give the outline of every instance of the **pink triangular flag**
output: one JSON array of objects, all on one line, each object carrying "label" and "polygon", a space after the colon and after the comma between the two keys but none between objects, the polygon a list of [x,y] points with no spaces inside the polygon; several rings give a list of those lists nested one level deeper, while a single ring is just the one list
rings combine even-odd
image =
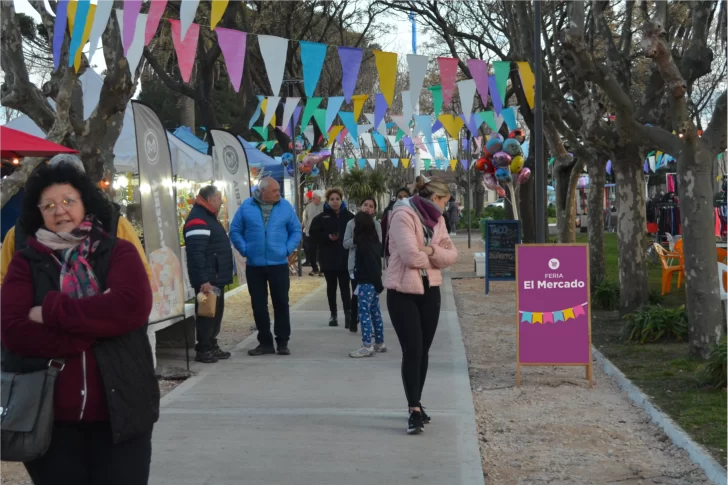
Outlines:
[{"label": "pink triangular flag", "polygon": [[142,0],[128,0],[124,2],[123,19],[123,27],[122,32],[124,56],[126,56],[134,38],[134,34],[136,26],[137,17],[138,17],[142,3]]},{"label": "pink triangular flag", "polygon": [[582,305],[578,305],[578,306],[573,307],[573,312],[575,317],[582,316],[580,315],[585,315],[585,313]]},{"label": "pink triangular flag", "polygon": [[219,27],[215,29],[220,47],[224,57],[230,79],[235,91],[239,93],[243,73],[246,50],[246,40],[247,36],[246,32]]},{"label": "pink triangular flag", "polygon": [[467,62],[471,75],[476,84],[477,90],[484,107],[488,105],[488,66],[486,62],[480,59],[469,59]]},{"label": "pink triangular flag", "polygon": [[153,0],[151,2],[146,24],[145,29],[145,40],[144,45],[147,46],[151,41],[156,33],[160,20],[166,8],[167,0]]},{"label": "pink triangular flag", "polygon": [[182,78],[185,83],[189,82],[195,59],[197,45],[199,33],[199,25],[195,23],[191,24],[183,42],[181,39],[181,25],[179,20],[169,19],[172,29],[172,38],[178,60],[179,67]]},{"label": "pink triangular flag", "polygon": [[482,136],[478,136],[473,138],[475,142],[477,149],[476,153],[479,154],[482,152],[482,144],[483,138]]},{"label": "pink triangular flag", "polygon": [[449,106],[451,100],[455,89],[457,77],[458,59],[456,58],[451,58],[439,57],[437,58],[440,69],[441,82],[444,107]]},{"label": "pink triangular flag", "polygon": [[553,321],[553,317],[552,312],[544,312],[543,315],[543,322],[544,324],[549,323],[554,323]]}]

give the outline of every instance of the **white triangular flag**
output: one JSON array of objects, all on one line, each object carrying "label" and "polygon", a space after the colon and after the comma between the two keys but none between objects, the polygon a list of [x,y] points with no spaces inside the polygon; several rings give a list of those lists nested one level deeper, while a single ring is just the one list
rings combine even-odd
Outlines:
[{"label": "white triangular flag", "polygon": [[409,119],[406,123],[404,120],[404,116],[402,115],[391,115],[392,120],[393,120],[397,125],[407,136],[411,136],[411,129],[409,126]]},{"label": "white triangular flag", "polygon": [[467,79],[457,83],[461,103],[462,111],[468,120],[470,120],[473,108],[474,98],[476,90],[476,85],[474,79]]},{"label": "white triangular flag", "polygon": [[459,158],[458,154],[459,144],[457,139],[450,139],[449,142],[450,158],[452,159]]},{"label": "white triangular flag", "polygon": [[376,169],[376,164],[377,160],[375,159],[370,159],[372,158],[366,160],[372,169]]},{"label": "white triangular flag", "polygon": [[422,55],[408,54],[407,59],[409,68],[410,90],[412,94],[409,105],[411,109],[414,109],[419,99],[427,70],[428,56]]},{"label": "white triangular flag", "polygon": [[[88,61],[90,65],[98,46],[101,36],[106,28],[113,5],[113,1],[101,1],[97,6],[89,38],[89,56]],[[120,26],[119,31],[123,32],[120,20],[119,24]],[[123,14],[117,16],[117,18],[122,18]]]},{"label": "white triangular flag", "polygon": [[[194,20],[200,1],[198,0],[182,0],[180,7],[180,26],[181,28],[180,37],[183,42],[187,32]],[[146,23],[145,26],[143,30],[146,28]]]},{"label": "white triangular flag", "polygon": [[409,91],[402,91],[401,93],[403,105],[403,119],[405,123],[409,124],[409,123],[413,116],[413,109],[411,103],[410,104],[411,92]]},{"label": "white triangular flag", "polygon": [[288,47],[288,39],[266,35],[259,35],[258,38],[261,54],[263,58],[268,78],[271,86],[272,94],[277,95],[279,94],[283,79]]},{"label": "white triangular flag", "polygon": [[[281,122],[281,126],[285,127],[287,130],[289,127],[290,121],[296,107],[300,101],[300,97],[291,97],[286,99]],[[265,123],[264,126],[268,126]]]},{"label": "white triangular flag", "polygon": [[390,145],[399,158],[400,156],[401,158],[401,154],[400,143],[395,139],[398,137],[394,136],[387,136],[388,142],[389,140]]},{"label": "white triangular flag", "polygon": [[314,143],[315,134],[314,133],[314,129],[313,125],[309,124],[304,131],[303,134],[309,142],[309,143],[313,145]]},{"label": "white triangular flag", "polygon": [[263,124],[264,127],[268,125],[272,119],[276,112],[279,103],[281,98],[278,96],[271,96],[267,97],[268,101],[266,107],[266,111]]},{"label": "white triangular flag", "polygon": [[501,115],[495,115],[496,132],[500,131],[500,129],[504,122],[504,117]]},{"label": "white triangular flag", "polygon": [[374,114],[372,113],[363,113],[368,122],[373,126],[374,126],[375,121]]},{"label": "white triangular flag", "polygon": [[373,153],[373,145],[372,136],[371,134],[367,132],[368,133],[360,133],[360,137],[368,149],[370,153]]},{"label": "white triangular flag", "polygon": [[[139,14],[136,23],[136,28],[133,39],[126,56],[132,78],[134,78],[136,69],[143,53],[145,32],[147,18],[148,14]],[[115,9],[120,33],[123,32],[123,10],[119,9]]]},{"label": "white triangular flag", "polygon": [[360,135],[364,133],[366,133],[371,129],[373,125],[371,124],[360,124],[362,125],[358,125],[358,134]]}]

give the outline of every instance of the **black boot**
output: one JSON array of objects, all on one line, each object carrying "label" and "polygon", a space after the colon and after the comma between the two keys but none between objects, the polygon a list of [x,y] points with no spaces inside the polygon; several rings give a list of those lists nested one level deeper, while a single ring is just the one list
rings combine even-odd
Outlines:
[{"label": "black boot", "polygon": [[203,363],[214,363],[218,362],[218,358],[214,355],[214,351],[200,352],[198,350],[195,357],[195,361]]},{"label": "black boot", "polygon": [[357,333],[358,329],[358,323],[356,320],[352,320],[349,327],[350,332],[355,333]]},{"label": "black boot", "polygon": [[346,329],[350,329],[355,325],[352,320],[350,315],[347,311],[347,313],[345,313],[345,327]]},{"label": "black boot", "polygon": [[330,327],[334,327],[338,326],[337,316],[336,315],[332,315],[329,320],[329,325]]}]

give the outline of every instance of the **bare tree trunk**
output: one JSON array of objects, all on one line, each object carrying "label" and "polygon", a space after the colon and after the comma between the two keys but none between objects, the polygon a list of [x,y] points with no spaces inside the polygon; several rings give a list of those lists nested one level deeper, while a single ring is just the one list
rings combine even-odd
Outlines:
[{"label": "bare tree trunk", "polygon": [[577,162],[569,168],[564,167],[555,169],[555,173],[557,182],[556,188],[557,216],[557,223],[558,239],[560,243],[573,243],[576,239],[575,226],[576,228],[576,199],[577,185],[582,166],[582,162]]},{"label": "bare tree trunk", "polygon": [[178,105],[180,109],[180,123],[184,126],[188,126],[194,133],[195,129],[195,100],[183,94],[178,94]]},{"label": "bare tree trunk", "polygon": [[601,158],[599,156],[594,160],[587,161],[587,166],[590,185],[587,196],[588,226],[588,236],[590,260],[590,277],[592,287],[604,279],[605,273],[604,242],[604,216],[603,205],[604,189],[606,181],[606,175],[605,168],[601,166]]},{"label": "bare tree trunk", "polygon": [[638,162],[639,156],[636,150],[625,150],[613,158],[613,168],[616,180],[618,219],[617,231],[618,237],[619,269],[620,297],[621,295],[620,311],[622,315],[632,312],[647,304],[649,295],[646,252],[643,246],[646,224],[644,190],[644,175],[642,167]]},{"label": "bare tree trunk", "polygon": [[535,185],[533,176],[530,180],[520,186],[520,194],[519,214],[521,218],[522,238],[525,243],[536,243],[535,212]]},{"label": "bare tree trunk", "polygon": [[719,299],[719,284],[715,254],[713,198],[711,169],[714,156],[706,151],[694,151],[695,145],[687,143],[678,161],[677,167],[680,202],[680,216],[683,232],[688,321],[691,354],[697,357],[707,358],[713,345],[717,343],[722,336],[725,322]]},{"label": "bare tree trunk", "polygon": [[484,198],[485,190],[484,186],[482,182],[483,176],[482,172],[474,170],[471,176],[471,181],[473,188],[472,190],[474,194],[473,197],[474,201],[473,202],[474,213],[476,219],[480,218],[483,211],[484,205]]}]

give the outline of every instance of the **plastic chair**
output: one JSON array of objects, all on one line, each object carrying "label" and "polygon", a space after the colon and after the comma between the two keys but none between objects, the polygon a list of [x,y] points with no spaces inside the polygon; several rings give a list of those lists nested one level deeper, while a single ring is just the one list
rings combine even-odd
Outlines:
[{"label": "plastic chair", "polygon": [[[682,283],[683,268],[682,263],[682,256],[678,253],[673,253],[666,251],[659,243],[654,243],[653,247],[659,258],[662,266],[662,283],[661,294],[664,295],[670,292],[673,273],[678,273],[677,289],[681,287]],[[676,259],[679,263],[676,265],[671,263],[670,259]]]},{"label": "plastic chair", "polygon": [[720,248],[716,248],[716,252],[717,260],[719,263],[728,264],[728,252],[726,249]]},{"label": "plastic chair", "polygon": [[728,265],[719,262],[718,264],[717,262],[718,268],[719,284],[721,300],[728,300]]},{"label": "plastic chair", "polygon": [[667,232],[664,236],[668,243],[670,252],[674,252],[675,250],[675,241],[672,235],[668,233]]}]

